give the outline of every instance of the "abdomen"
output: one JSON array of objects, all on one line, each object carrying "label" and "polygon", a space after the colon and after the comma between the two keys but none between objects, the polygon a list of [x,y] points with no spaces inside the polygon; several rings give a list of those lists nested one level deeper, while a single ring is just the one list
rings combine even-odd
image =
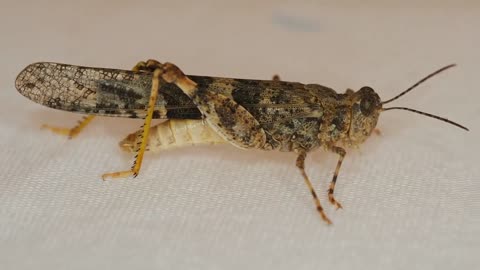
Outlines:
[{"label": "abdomen", "polygon": [[[151,127],[147,140],[147,151],[156,152],[173,148],[179,147],[199,145],[209,145],[226,143],[226,141],[222,138],[205,123],[201,120],[181,119],[170,119],[155,126]],[[129,135],[123,140],[119,144],[122,149],[130,152],[134,152],[140,140],[139,136],[143,130],[140,130]]]}]

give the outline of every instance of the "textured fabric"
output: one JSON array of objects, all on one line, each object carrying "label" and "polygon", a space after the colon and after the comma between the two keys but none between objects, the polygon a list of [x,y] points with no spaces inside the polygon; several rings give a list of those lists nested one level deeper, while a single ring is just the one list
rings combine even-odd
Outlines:
[{"label": "textured fabric", "polygon": [[[0,269],[460,269],[478,269],[480,244],[479,98],[478,81],[480,9],[475,0],[461,8],[445,2],[432,7],[425,3],[421,8],[397,5],[393,8],[373,4],[351,6],[344,1],[341,6],[244,2],[236,5],[160,2],[128,3],[121,1],[46,2],[16,3],[3,3],[0,12],[1,53],[0,92]],[[306,168],[334,225],[328,227],[316,213],[310,194],[295,166],[295,155],[288,153],[243,151],[227,146],[185,148],[147,156],[139,178],[104,182],[99,178],[102,173],[130,168],[132,156],[119,151],[117,142],[142,124],[139,120],[104,118],[95,119],[77,139],[70,140],[39,129],[42,123],[71,127],[81,116],[52,110],[35,104],[18,94],[14,88],[14,76],[28,64],[39,60],[128,69],[137,62],[149,58],[174,62],[188,74],[267,79],[277,72],[284,80],[318,83],[343,91],[371,85],[385,101],[441,66],[456,62],[459,66],[431,80],[395,103],[442,115],[467,125],[472,131],[466,132],[435,120],[401,111],[389,111],[381,115],[379,125],[382,135],[374,135],[358,149],[348,149],[335,194],[345,209],[336,211],[327,203],[326,193],[337,159],[336,155],[320,151],[308,156]]]}]

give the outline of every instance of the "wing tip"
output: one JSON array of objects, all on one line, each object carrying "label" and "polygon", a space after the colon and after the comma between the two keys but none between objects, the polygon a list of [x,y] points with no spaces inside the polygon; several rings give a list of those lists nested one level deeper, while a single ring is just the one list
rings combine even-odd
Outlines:
[{"label": "wing tip", "polygon": [[39,83],[40,85],[44,82],[38,82],[45,76],[44,72],[47,67],[54,65],[57,63],[45,62],[35,62],[28,65],[20,71],[15,80],[15,87],[20,94],[29,99],[37,103],[44,104],[44,97],[39,93]]},{"label": "wing tip", "polygon": [[25,81],[25,76],[29,74],[34,74],[37,72],[34,72],[40,70],[39,67],[46,64],[52,64],[48,62],[35,62],[28,65],[20,71],[15,80],[15,84],[16,88],[20,93],[22,89],[22,86],[24,86],[28,83],[26,79]]}]

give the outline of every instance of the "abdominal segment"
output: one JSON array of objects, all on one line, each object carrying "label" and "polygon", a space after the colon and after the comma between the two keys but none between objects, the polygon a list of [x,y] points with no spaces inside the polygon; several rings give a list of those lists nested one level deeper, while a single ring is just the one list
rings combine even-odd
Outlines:
[{"label": "abdominal segment", "polygon": [[[206,124],[203,120],[179,119],[171,119],[150,128],[149,134],[147,140],[147,151],[155,152],[172,148],[197,145],[209,145],[225,143],[227,142]],[[141,144],[141,136],[142,130],[137,131],[137,132],[130,134],[118,144],[122,149],[129,152],[135,152]]]}]

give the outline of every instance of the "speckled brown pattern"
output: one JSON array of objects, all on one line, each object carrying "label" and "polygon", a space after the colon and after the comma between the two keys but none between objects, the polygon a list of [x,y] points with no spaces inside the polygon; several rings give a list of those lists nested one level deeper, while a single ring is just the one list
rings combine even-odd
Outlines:
[{"label": "speckled brown pattern", "polygon": [[[177,67],[170,63],[162,64],[154,59],[143,62],[139,62],[132,71],[112,69],[83,67],[53,63],[36,63],[28,66],[19,74],[15,83],[18,90],[21,94],[34,101],[52,108],[95,115],[141,118],[146,119],[141,131],[128,136],[122,145],[138,153],[136,157],[141,161],[147,144],[154,141],[153,135],[149,137],[150,123],[151,118],[176,119],[188,119],[197,121],[183,123],[183,128],[192,128],[202,120],[224,140],[205,135],[205,143],[225,141],[240,148],[246,149],[250,148],[285,151],[297,153],[297,165],[312,195],[319,213],[327,223],[331,223],[325,214],[319,200],[305,171],[305,161],[308,152],[320,147],[340,156],[328,192],[329,202],[338,208],[342,208],[341,204],[334,198],[334,189],[343,160],[347,152],[343,147],[358,146],[368,138],[375,129],[380,112],[391,109],[399,109],[408,110],[441,120],[465,129],[465,127],[446,119],[407,108],[397,107],[383,109],[383,105],[398,98],[429,78],[455,65],[447,66],[429,75],[396,97],[385,102],[381,102],[380,98],[371,87],[363,87],[357,91],[349,89],[343,94],[336,93],[333,89],[316,84],[306,84],[280,81],[278,74],[271,80],[253,80],[186,75]],[[138,172],[140,167],[136,162],[134,176]],[[109,174],[124,176],[125,172]],[[202,132],[209,129],[196,127]],[[174,135],[163,138],[176,139]],[[189,144],[191,140],[185,140],[185,144]],[[168,129],[155,127],[162,131]],[[137,143],[142,145],[136,150]]]}]

